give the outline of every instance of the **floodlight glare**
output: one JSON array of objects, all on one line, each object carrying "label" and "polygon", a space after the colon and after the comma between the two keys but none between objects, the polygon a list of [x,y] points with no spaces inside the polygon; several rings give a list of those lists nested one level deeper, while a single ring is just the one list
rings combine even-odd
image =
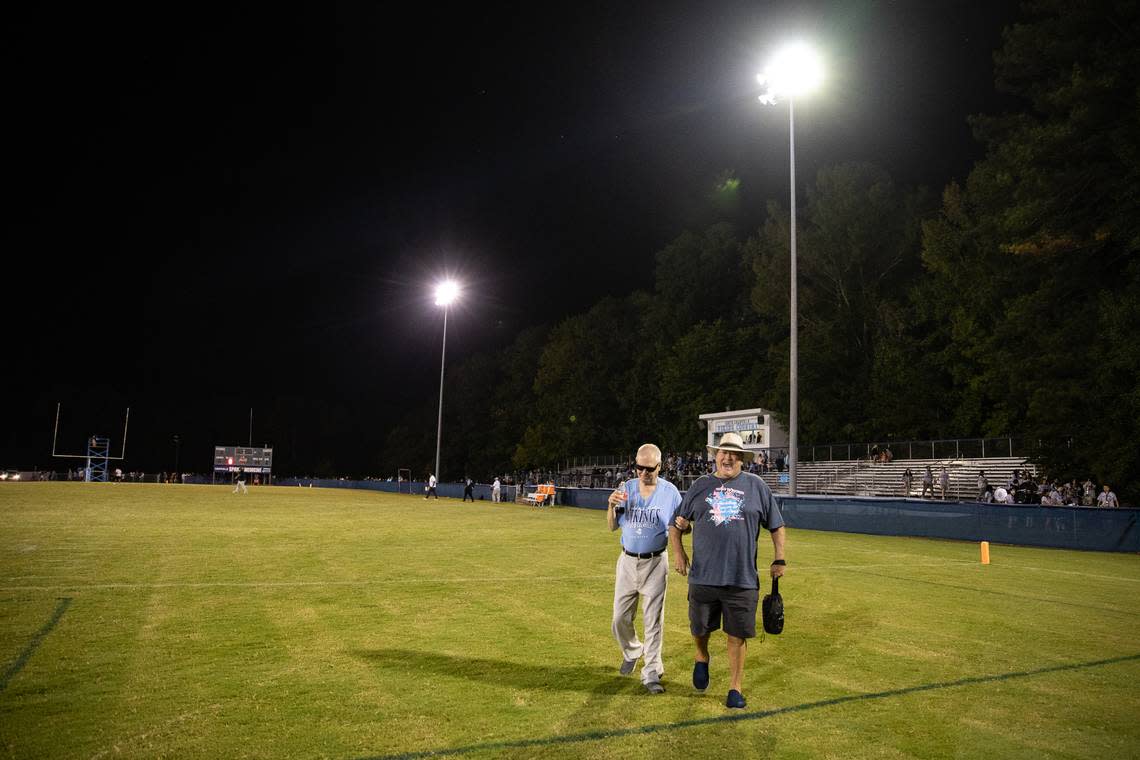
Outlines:
[{"label": "floodlight glare", "polygon": [[781,48],[775,55],[765,70],[757,78],[759,83],[768,87],[767,92],[759,98],[766,103],[774,103],[776,98],[781,97],[793,98],[811,93],[819,87],[825,77],[822,61],[814,49],[802,42],[796,42]]},{"label": "floodlight glare", "polygon": [[435,292],[435,304],[439,306],[448,306],[459,296],[459,288],[458,284],[449,280],[437,285]]}]

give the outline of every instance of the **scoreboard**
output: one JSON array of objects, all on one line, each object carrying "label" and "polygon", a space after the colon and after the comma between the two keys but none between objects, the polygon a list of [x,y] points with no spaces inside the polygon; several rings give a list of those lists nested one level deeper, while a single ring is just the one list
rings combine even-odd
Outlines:
[{"label": "scoreboard", "polygon": [[216,446],[214,457],[214,472],[221,472],[272,473],[272,448],[259,448],[224,446]]}]

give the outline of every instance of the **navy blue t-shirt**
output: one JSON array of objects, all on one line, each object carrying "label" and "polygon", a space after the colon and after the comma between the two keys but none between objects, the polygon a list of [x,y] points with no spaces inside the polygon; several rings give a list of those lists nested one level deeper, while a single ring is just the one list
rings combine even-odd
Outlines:
[{"label": "navy blue t-shirt", "polygon": [[759,588],[759,579],[756,567],[758,535],[761,527],[773,531],[785,525],[779,507],[768,486],[760,477],[744,471],[733,479],[724,480],[708,474],[697,480],[687,492],[677,514],[691,521],[693,530],[693,557],[688,577],[690,584],[750,588]]}]

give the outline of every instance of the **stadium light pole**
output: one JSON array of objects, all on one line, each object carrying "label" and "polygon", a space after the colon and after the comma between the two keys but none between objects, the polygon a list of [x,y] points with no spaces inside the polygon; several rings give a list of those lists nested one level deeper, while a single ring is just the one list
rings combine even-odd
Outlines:
[{"label": "stadium light pole", "polygon": [[439,401],[439,409],[437,423],[437,441],[435,463],[435,475],[438,483],[441,476],[440,469],[440,459],[442,424],[443,395],[444,385],[444,375],[446,351],[447,318],[449,305],[456,300],[459,294],[459,285],[453,281],[447,280],[438,284],[435,291],[435,304],[444,308],[443,339],[441,357],[441,367]]},{"label": "stadium light pole", "polygon": [[797,97],[808,95],[820,86],[823,78],[823,66],[817,53],[805,43],[795,41],[778,50],[762,73],[757,76],[758,82],[768,88],[759,100],[766,105],[775,105],[779,97],[788,101],[790,160],[790,342],[789,373],[790,388],[789,411],[789,496],[795,497],[797,493],[798,431],[798,312],[797,287],[795,151],[794,130],[794,102]]}]

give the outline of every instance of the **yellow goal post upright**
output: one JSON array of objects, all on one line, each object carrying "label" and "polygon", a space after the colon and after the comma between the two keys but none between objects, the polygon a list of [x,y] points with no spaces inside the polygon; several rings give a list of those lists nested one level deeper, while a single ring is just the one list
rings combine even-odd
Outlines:
[{"label": "yellow goal post upright", "polygon": [[100,434],[94,434],[88,437],[86,449],[86,453],[80,454],[58,453],[57,448],[61,409],[61,402],[57,402],[57,408],[52,443],[52,458],[77,458],[85,460],[84,475],[84,482],[104,482],[108,481],[109,462],[114,461],[123,461],[125,457],[126,442],[129,423],[129,407],[126,408],[121,451],[119,456],[111,456],[110,449],[110,438]]}]

